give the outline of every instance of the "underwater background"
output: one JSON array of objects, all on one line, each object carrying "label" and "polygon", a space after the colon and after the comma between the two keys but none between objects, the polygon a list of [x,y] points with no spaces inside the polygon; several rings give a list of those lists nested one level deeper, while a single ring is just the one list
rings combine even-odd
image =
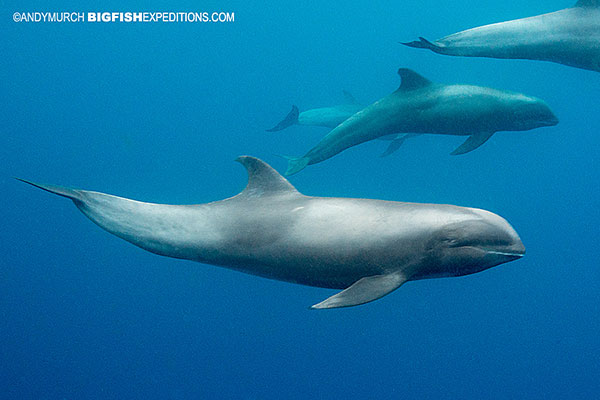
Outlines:
[{"label": "underwater background", "polygon": [[[388,1],[274,2],[211,1],[143,2],[127,5],[112,1],[83,6],[73,1],[41,2],[27,1],[2,3],[0,146],[1,235],[0,249],[0,399],[159,398],[322,399],[441,398],[464,399],[499,398],[596,398],[600,389],[600,285],[599,238],[600,74],[546,62],[448,57],[399,45],[423,35],[431,40],[475,26],[549,12],[572,6],[571,1],[493,2]],[[306,309],[336,292],[273,281],[216,267],[152,255],[105,232],[88,220],[68,201],[17,182],[12,176],[160,203],[204,203],[235,195],[246,185],[246,171],[232,160],[243,154],[257,156],[283,172],[287,162],[276,154],[302,155],[328,133],[325,128],[295,126],[276,133],[264,132],[283,118],[294,103],[302,110],[342,103],[345,89],[367,105],[399,87],[398,67],[409,67],[435,82],[475,84],[520,92],[546,100],[560,120],[558,126],[523,132],[500,132],[476,151],[459,157],[449,155],[465,138],[430,134],[407,142],[392,157],[378,158],[388,142],[374,141],[350,149],[291,177],[290,182],[307,195],[373,198],[479,207],[500,214],[516,228],[528,250],[525,258],[468,277],[410,282],[380,301],[347,309],[315,311]],[[14,23],[12,13],[37,11],[234,11],[234,23]]]}]

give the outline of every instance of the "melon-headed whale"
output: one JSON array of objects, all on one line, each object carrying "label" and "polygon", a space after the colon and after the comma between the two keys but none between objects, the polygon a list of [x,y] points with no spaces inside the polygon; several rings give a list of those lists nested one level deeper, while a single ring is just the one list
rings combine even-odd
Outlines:
[{"label": "melon-headed whale", "polygon": [[266,130],[269,132],[279,131],[293,125],[318,126],[323,127],[334,128],[354,114],[364,108],[349,92],[343,91],[346,102],[335,106],[316,108],[300,112],[297,106],[293,105],[291,110],[283,120],[273,127]]},{"label": "melon-headed whale", "polygon": [[391,134],[404,133],[423,133],[468,136],[465,142],[450,154],[456,155],[467,153],[479,147],[497,131],[524,131],[539,127],[556,125],[558,120],[544,101],[521,94],[484,87],[469,85],[433,83],[410,69],[400,68],[398,72],[401,78],[401,85],[396,91],[358,112],[336,127],[315,146],[302,157],[288,157],[288,168],[285,175],[295,174],[309,165],[321,162],[353,146]]},{"label": "melon-headed whale", "polygon": [[574,7],[546,14],[473,28],[444,37],[433,42],[421,37],[418,41],[402,43],[411,47],[429,49],[440,54],[459,56],[510,59],[523,59],[549,61],[588,70],[600,71],[600,0],[580,0]]},{"label": "melon-headed whale", "polygon": [[516,231],[500,216],[484,210],[447,205],[410,203],[362,199],[312,197],[301,194],[290,183],[267,164],[253,157],[243,156],[236,159],[246,168],[249,177],[247,186],[240,194],[224,200],[198,205],[171,205],[147,203],[96,192],[26,182],[45,190],[70,199],[89,218],[103,229],[131,243],[155,254],[220,266],[263,277],[306,285],[344,290],[311,307],[317,309],[355,306],[381,298],[411,280],[468,275],[522,257],[526,251]]}]

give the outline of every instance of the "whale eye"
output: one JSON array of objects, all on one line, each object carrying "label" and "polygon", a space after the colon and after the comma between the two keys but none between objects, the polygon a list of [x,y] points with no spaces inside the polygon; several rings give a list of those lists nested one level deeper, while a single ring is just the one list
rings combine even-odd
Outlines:
[{"label": "whale eye", "polygon": [[446,246],[450,248],[455,248],[468,246],[473,244],[472,241],[467,240],[466,238],[462,238],[450,237],[451,238],[447,238],[443,241]]}]

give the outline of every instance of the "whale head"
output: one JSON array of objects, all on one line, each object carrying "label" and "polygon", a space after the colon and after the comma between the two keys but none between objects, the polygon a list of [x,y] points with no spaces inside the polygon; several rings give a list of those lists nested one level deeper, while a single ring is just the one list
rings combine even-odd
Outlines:
[{"label": "whale head", "polygon": [[436,266],[429,271],[427,277],[440,276],[460,276],[475,273],[523,257],[525,253],[525,248],[519,236],[509,223],[501,217],[488,211],[476,209],[467,209],[473,213],[461,221],[449,223],[437,230],[432,241],[429,253],[435,260]]},{"label": "whale head", "polygon": [[557,125],[559,121],[550,108],[543,100],[533,97],[532,97],[519,94],[514,96],[509,106],[510,108],[508,115],[510,116],[513,126],[513,130],[519,130],[523,131],[546,126],[553,126]]}]

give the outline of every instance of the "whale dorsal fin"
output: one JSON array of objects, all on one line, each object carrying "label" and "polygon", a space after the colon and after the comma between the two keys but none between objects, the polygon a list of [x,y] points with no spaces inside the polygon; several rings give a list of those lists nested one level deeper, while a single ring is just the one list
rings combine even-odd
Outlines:
[{"label": "whale dorsal fin", "polygon": [[402,91],[406,91],[413,90],[425,87],[431,85],[431,81],[412,70],[407,68],[401,68],[398,70],[398,74],[401,78],[401,84],[398,90]]},{"label": "whale dorsal fin", "polygon": [[249,156],[239,156],[236,160],[246,168],[248,175],[248,183],[246,187],[239,195],[256,197],[275,194],[300,194],[288,181],[269,165],[257,158]]},{"label": "whale dorsal fin", "polygon": [[353,95],[349,92],[345,90],[343,90],[343,94],[344,98],[346,104],[360,104]]},{"label": "whale dorsal fin", "polygon": [[575,7],[600,7],[600,0],[580,0],[576,3]]}]

